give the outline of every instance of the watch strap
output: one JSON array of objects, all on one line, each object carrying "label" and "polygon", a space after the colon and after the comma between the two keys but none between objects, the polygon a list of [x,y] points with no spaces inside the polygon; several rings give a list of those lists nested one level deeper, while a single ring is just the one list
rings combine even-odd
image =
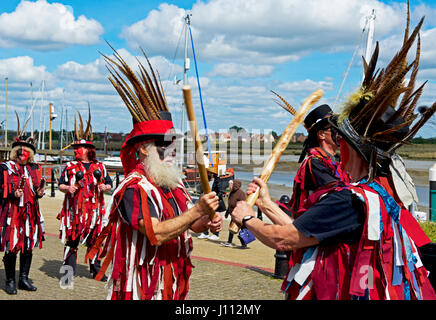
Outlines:
[{"label": "watch strap", "polygon": [[246,222],[255,217],[253,216],[249,215],[244,217],[243,216],[242,223],[243,228],[247,228],[246,226]]}]

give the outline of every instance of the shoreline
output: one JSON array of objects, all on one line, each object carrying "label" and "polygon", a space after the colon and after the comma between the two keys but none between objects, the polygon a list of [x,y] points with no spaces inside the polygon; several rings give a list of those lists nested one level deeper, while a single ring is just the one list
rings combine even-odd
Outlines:
[{"label": "shoreline", "polygon": [[[406,167],[407,172],[412,178],[416,186],[428,186],[429,182],[429,172],[427,168],[427,170],[421,169],[407,169]],[[290,173],[295,172],[299,169],[300,165],[299,163],[291,161],[279,161],[273,170],[276,172],[288,172]],[[237,164],[235,165],[228,165],[236,171],[255,172],[260,172],[263,167],[255,164]]]}]

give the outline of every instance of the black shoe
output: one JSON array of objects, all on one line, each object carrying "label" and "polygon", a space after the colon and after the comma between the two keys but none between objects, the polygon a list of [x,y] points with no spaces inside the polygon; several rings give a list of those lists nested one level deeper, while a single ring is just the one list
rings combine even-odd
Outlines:
[{"label": "black shoe", "polygon": [[[104,276],[98,281],[105,282],[108,280],[108,279],[106,275],[102,275]],[[93,279],[95,279],[97,275],[97,273],[95,273],[91,272],[91,275]]]},{"label": "black shoe", "polygon": [[11,295],[16,295],[17,293],[16,283],[15,280],[14,280],[8,279],[10,280],[6,280],[6,287],[5,289],[6,293],[10,294]]},{"label": "black shoe", "polygon": [[[90,272],[93,279],[95,279],[95,278],[99,272],[101,268],[101,265],[100,260],[97,259],[95,262],[96,263],[91,263],[91,260],[90,263]],[[107,277],[106,275],[102,275],[104,276],[99,280],[102,282],[106,282],[108,278]]]},{"label": "black shoe", "polygon": [[35,291],[38,289],[34,286],[33,286],[28,278],[29,277],[20,277],[19,280],[18,285],[18,289],[22,290],[31,291]]}]

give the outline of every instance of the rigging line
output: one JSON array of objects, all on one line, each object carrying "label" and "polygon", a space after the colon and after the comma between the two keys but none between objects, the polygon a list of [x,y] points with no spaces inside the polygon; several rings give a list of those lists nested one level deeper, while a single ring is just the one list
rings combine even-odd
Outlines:
[{"label": "rigging line", "polygon": [[174,70],[174,63],[177,55],[181,40],[183,34],[186,27],[186,25],[184,24],[182,29],[181,30],[178,40],[175,52],[172,60],[171,63],[170,69],[167,80],[167,83],[165,84],[164,91],[165,92],[167,88],[167,86],[169,82]]},{"label": "rigging line", "polygon": [[360,44],[367,26],[368,22],[368,19],[362,31],[357,45],[352,56],[351,60],[349,64],[338,92],[334,103],[333,106],[334,107],[335,107],[341,92],[344,84],[349,72],[355,56],[360,46]]},{"label": "rigging line", "polygon": [[210,166],[213,167],[213,163],[211,153],[211,148],[209,139],[204,109],[202,97],[200,84],[196,59],[192,34],[191,29],[189,26],[189,31],[190,35],[192,50],[194,61],[195,68],[196,72],[197,81],[199,92],[200,102],[202,111],[203,121],[204,122],[206,138],[208,146],[208,151],[210,163]]}]

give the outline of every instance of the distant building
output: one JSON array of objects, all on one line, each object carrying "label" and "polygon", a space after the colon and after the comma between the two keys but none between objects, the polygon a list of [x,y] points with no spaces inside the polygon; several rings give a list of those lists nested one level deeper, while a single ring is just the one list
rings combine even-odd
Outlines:
[{"label": "distant building", "polygon": [[296,143],[300,143],[304,142],[307,137],[302,133],[295,133],[291,140],[291,142]]}]

